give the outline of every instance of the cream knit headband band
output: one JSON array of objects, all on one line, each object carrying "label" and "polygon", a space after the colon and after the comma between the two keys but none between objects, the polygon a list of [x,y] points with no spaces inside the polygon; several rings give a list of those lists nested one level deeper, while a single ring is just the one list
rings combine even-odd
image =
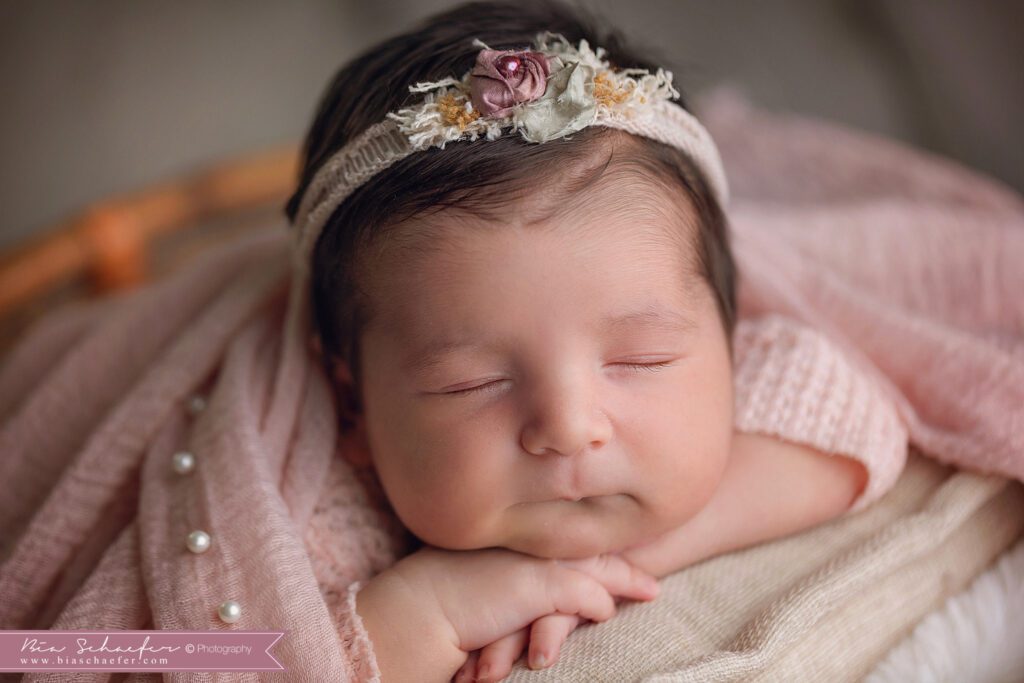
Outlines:
[{"label": "cream knit headband band", "polygon": [[595,124],[615,128],[665,143],[684,151],[704,175],[721,206],[726,206],[729,191],[718,151],[709,133],[693,116],[668,98],[680,96],[672,84],[672,73],[659,68],[654,75],[643,69],[614,70],[604,58],[604,48],[591,49],[585,39],[575,47],[562,36],[547,31],[537,34],[533,50],[493,50],[477,39],[472,44],[481,48],[473,68],[459,79],[450,78],[410,86],[410,92],[427,92],[420,104],[388,114],[332,156],[317,172],[303,196],[292,230],[294,267],[302,280],[307,279],[314,245],[330,215],[356,188],[395,162],[415,152],[457,140],[496,139],[506,130],[520,133],[527,141],[539,143],[563,137]]}]

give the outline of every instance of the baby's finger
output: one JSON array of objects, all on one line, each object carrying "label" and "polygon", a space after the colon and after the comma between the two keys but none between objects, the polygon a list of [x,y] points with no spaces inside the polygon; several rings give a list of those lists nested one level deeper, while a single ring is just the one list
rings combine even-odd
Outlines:
[{"label": "baby's finger", "polygon": [[525,627],[482,648],[476,670],[476,680],[483,682],[499,681],[509,674],[513,665],[525,648],[529,632],[529,627]]},{"label": "baby's finger", "polygon": [[466,661],[456,673],[452,680],[453,683],[472,683],[474,680],[474,673],[480,650],[475,650],[470,652]]},{"label": "baby's finger", "polygon": [[557,560],[544,565],[547,578],[543,583],[546,591],[542,599],[549,607],[538,617],[555,612],[565,614],[578,615],[596,622],[603,622],[613,617],[617,611],[614,598],[605,586],[598,580],[587,573],[560,566]]},{"label": "baby's finger", "polygon": [[581,620],[577,615],[552,614],[538,619],[531,625],[530,634],[528,662],[531,669],[538,669],[550,666],[558,659],[561,647],[569,635],[577,626]]},{"label": "baby's finger", "polygon": [[656,578],[627,561],[618,554],[604,554],[590,558],[571,560],[555,560],[560,565],[586,573],[600,582],[613,595],[620,595],[639,600],[651,600],[658,595],[659,586]]}]

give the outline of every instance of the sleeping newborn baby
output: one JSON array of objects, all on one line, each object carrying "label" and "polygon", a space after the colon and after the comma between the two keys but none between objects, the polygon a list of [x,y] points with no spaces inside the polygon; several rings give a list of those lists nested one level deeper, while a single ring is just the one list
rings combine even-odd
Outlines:
[{"label": "sleeping newborn baby", "polygon": [[[554,664],[562,644],[580,622],[610,619],[618,599],[653,599],[659,578],[714,555],[810,527],[870,503],[892,482],[874,475],[874,461],[883,457],[872,416],[877,395],[821,334],[778,315],[737,322],[737,284],[725,217],[706,169],[680,148],[612,127],[589,126],[566,138],[533,145],[513,136],[428,149],[408,155],[360,184],[330,216],[312,252],[312,303],[320,350],[333,379],[352,464],[373,469],[395,515],[423,545],[361,586],[355,606],[385,680],[501,680],[524,650],[533,668]],[[451,28],[460,10],[435,17],[417,32],[377,47],[345,67],[332,82],[307,141],[303,180],[288,206],[291,219],[323,160],[405,102],[402,91],[425,76],[408,54],[445,55],[430,63],[429,77],[461,72],[453,64],[471,35],[495,35],[495,44],[517,44],[543,27],[559,26],[573,35],[590,35],[565,9],[521,9],[496,3],[477,7],[465,36]],[[537,66],[538,53],[507,53],[481,49],[474,72],[500,77]],[[465,124],[486,99],[445,103],[444,115]],[[614,64],[649,65],[617,42]]]},{"label": "sleeping newborn baby", "polygon": [[[658,578],[713,554],[802,529],[843,513],[866,484],[867,470],[856,460],[775,438],[736,432],[731,338],[734,285],[721,224],[708,223],[691,198],[637,163],[648,148],[629,134],[606,129],[594,136],[593,156],[506,205],[485,201],[473,211],[454,207],[404,220],[377,251],[355,264],[363,324],[359,347],[358,382],[351,362],[336,360],[333,370],[349,406],[359,465],[372,465],[397,516],[427,547],[371,581],[357,603],[385,671],[389,656],[405,657],[412,670],[423,667],[423,651],[400,641],[394,621],[373,612],[394,576],[431,547],[461,552],[432,557],[430,582],[456,576],[449,564],[468,563],[474,550],[505,549],[533,557],[573,560],[614,556]],[[461,671],[489,665],[494,681],[505,675],[528,641],[533,664],[550,665],[580,616],[555,614],[532,621],[532,638],[524,626],[458,641],[474,652]],[[476,596],[457,582],[455,599],[485,621],[520,594],[495,562],[490,577],[478,566],[473,579],[490,589]],[[752,329],[756,337],[786,336],[787,327],[778,319]],[[379,641],[386,627],[397,641],[391,648]],[[567,192],[581,178],[589,179],[583,190]],[[709,258],[720,270],[709,278]]]}]

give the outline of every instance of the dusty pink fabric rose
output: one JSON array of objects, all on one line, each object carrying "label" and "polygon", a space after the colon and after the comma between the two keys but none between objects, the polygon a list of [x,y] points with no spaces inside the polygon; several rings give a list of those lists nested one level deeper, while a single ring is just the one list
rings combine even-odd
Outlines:
[{"label": "dusty pink fabric rose", "polygon": [[534,100],[544,94],[549,73],[548,57],[541,52],[482,49],[478,54],[470,79],[471,99],[473,106],[485,116],[504,117],[516,105]]}]

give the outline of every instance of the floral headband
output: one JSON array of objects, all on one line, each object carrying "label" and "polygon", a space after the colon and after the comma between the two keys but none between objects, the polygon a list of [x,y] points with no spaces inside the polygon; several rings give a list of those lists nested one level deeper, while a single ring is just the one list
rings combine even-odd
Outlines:
[{"label": "floral headband", "polygon": [[669,99],[680,95],[672,85],[672,72],[659,68],[655,74],[643,69],[613,69],[604,58],[604,48],[591,49],[585,39],[576,48],[561,35],[545,31],[536,36],[533,50],[493,50],[476,38],[472,45],[481,48],[473,68],[459,79],[448,77],[436,82],[417,83],[408,90],[428,93],[418,105],[392,112],[344,146],[319,169],[302,198],[293,229],[295,269],[307,278],[313,247],[329,216],[357,187],[398,160],[412,153],[458,140],[497,139],[506,129],[519,132],[526,141],[541,143],[566,136],[592,125],[614,127],[668,144],[684,151],[703,173],[722,207],[728,201],[728,188],[720,157],[712,138],[695,117]]}]

